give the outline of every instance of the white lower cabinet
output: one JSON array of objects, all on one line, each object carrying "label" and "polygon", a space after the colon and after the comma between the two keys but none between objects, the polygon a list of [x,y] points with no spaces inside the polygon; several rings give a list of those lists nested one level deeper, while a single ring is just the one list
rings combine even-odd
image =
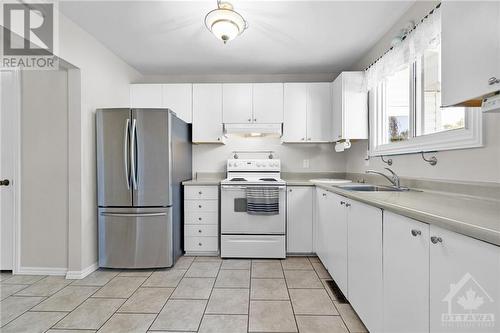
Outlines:
[{"label": "white lower cabinet", "polygon": [[332,194],[327,191],[320,188],[316,188],[316,216],[317,220],[316,227],[317,225],[316,236],[316,253],[319,258],[322,262],[324,266],[328,269],[328,262],[330,262],[328,255],[328,248],[329,238],[331,234],[328,229],[328,225],[329,221],[332,216],[331,205],[331,196]]},{"label": "white lower cabinet", "polygon": [[368,205],[349,200],[346,203],[348,210],[347,214],[348,220],[348,299],[354,309],[365,325],[371,333],[383,332],[383,310],[381,304],[383,296],[382,253],[382,210]]},{"label": "white lower cabinet", "polygon": [[500,332],[500,247],[431,225],[430,230],[430,332]]},{"label": "white lower cabinet", "polygon": [[287,253],[313,253],[313,192],[314,188],[310,186],[288,186],[287,191]]},{"label": "white lower cabinet", "polygon": [[210,186],[185,186],[184,195],[184,250],[186,254],[207,255],[211,255],[218,254],[219,248],[219,194],[217,184]]},{"label": "white lower cabinet", "polygon": [[403,333],[428,332],[429,326],[429,225],[389,212],[385,211],[383,221],[383,266],[384,288],[383,304],[384,318],[384,333]]}]

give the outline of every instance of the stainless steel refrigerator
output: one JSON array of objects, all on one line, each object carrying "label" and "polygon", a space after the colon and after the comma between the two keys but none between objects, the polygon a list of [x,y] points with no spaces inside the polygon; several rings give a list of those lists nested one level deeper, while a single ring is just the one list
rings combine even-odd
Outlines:
[{"label": "stainless steel refrigerator", "polygon": [[115,109],[98,109],[96,115],[97,157],[98,221],[99,262],[100,267],[120,268],[138,268],[171,267],[182,253],[182,222],[183,206],[181,182],[192,177],[192,159],[191,126],[178,118],[169,109],[139,109],[117,108]]}]

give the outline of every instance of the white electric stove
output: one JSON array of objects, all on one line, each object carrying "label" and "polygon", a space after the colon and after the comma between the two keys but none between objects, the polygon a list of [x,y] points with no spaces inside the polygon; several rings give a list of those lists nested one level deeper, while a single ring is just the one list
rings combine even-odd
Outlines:
[{"label": "white electric stove", "polygon": [[[281,164],[279,159],[229,159],[227,163],[227,178],[221,182],[221,256],[227,258],[285,258],[285,238],[286,223],[285,219],[286,205],[286,183],[280,177]],[[279,193],[279,212],[274,215],[255,215],[247,213],[246,207],[247,193],[247,188],[260,188],[278,189]]]}]

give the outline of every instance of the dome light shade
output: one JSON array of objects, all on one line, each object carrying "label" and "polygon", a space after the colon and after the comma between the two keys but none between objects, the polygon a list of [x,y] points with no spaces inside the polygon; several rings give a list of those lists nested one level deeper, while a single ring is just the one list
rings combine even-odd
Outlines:
[{"label": "dome light shade", "polygon": [[232,40],[242,33],[247,27],[247,23],[241,15],[233,10],[233,6],[229,3],[225,2],[218,2],[218,8],[209,12],[205,18],[205,26],[220,40],[222,40],[225,45],[228,41]]}]

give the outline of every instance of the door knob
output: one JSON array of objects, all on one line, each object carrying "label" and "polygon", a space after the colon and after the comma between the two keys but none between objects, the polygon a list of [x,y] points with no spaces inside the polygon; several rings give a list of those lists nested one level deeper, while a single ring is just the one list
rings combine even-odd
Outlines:
[{"label": "door knob", "polygon": [[0,186],[9,186],[10,182],[8,179],[3,179],[5,180],[0,180]]},{"label": "door knob", "polygon": [[488,83],[489,85],[493,85],[499,83],[500,83],[500,79],[498,79],[495,77],[491,77],[490,79],[489,77]]}]

